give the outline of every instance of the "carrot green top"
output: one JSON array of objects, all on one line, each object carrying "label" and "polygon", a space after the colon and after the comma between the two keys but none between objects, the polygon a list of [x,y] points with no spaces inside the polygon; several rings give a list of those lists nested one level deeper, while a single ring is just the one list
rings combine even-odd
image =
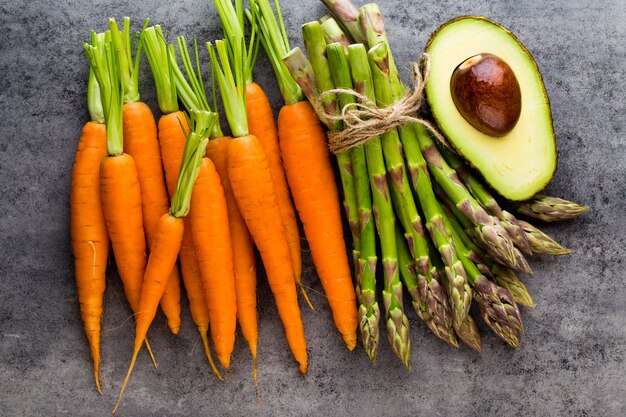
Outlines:
[{"label": "carrot green top", "polygon": [[224,33],[224,38],[236,46],[232,51],[233,55],[230,56],[231,62],[235,62],[236,59],[242,59],[242,64],[241,69],[243,77],[247,83],[252,82],[252,72],[256,59],[258,51],[258,35],[256,27],[256,22],[252,20],[251,36],[247,48],[245,42],[244,19],[244,12],[242,0],[235,0],[234,6],[231,0],[213,0],[221,20]]},{"label": "carrot green top", "polygon": [[[131,40],[130,27],[130,18],[125,16],[122,31],[120,33],[117,23],[114,18],[109,18],[109,27],[111,35],[111,39],[118,57],[118,61],[120,66],[121,78],[124,94],[124,103],[129,103],[139,101],[140,97],[138,89],[138,80],[139,66],[142,47],[140,42],[135,42],[136,38],[134,33]],[[144,25],[144,30],[150,20],[147,19]],[[135,49],[135,57],[133,61],[133,49]]]},{"label": "carrot green top", "polygon": [[157,92],[158,103],[162,113],[167,114],[175,112],[179,110],[176,84],[175,69],[172,60],[176,61],[172,56],[174,47],[170,48],[165,40],[160,25],[154,26],[145,28],[140,35],[141,41],[152,72]]},{"label": "carrot green top", "polygon": [[[194,51],[195,67],[192,62],[185,38],[182,35],[177,38],[177,44],[179,52],[187,77],[183,73],[179,67],[174,54],[171,54],[174,60],[173,67],[176,80],[176,87],[178,96],[188,112],[204,110],[210,112],[211,110],[207,97],[200,69],[198,47],[196,39],[194,36]],[[218,119],[214,124],[210,134],[211,138],[216,138],[224,136]],[[213,89],[213,97],[214,107],[217,108],[216,101],[215,89]]]},{"label": "carrot green top", "polygon": [[260,35],[261,42],[274,70],[279,86],[282,95],[286,104],[293,104],[304,100],[304,96],[301,89],[291,76],[282,59],[290,50],[289,43],[284,24],[280,7],[278,0],[274,1],[276,12],[276,17],[268,0],[250,0],[251,12],[248,12],[248,16],[252,21],[256,21],[257,29]]},{"label": "carrot green top", "polygon": [[90,62],[90,66],[98,82],[106,127],[107,147],[107,152],[109,156],[117,156],[123,154],[123,129],[122,116],[123,96],[120,67],[115,49],[111,39],[111,35],[108,30],[103,37],[92,33],[92,44],[84,43],[85,52]]},{"label": "carrot green top", "polygon": [[202,161],[205,154],[210,132],[214,124],[218,117],[216,113],[200,110],[190,112],[191,118],[189,121],[189,131],[186,135],[186,140],[175,192],[172,197],[170,211],[171,215],[178,218],[183,217],[188,214],[190,207],[190,202],[194,184],[198,176]]},{"label": "carrot green top", "polygon": [[[90,115],[91,121],[98,123],[104,123],[104,114],[102,105],[100,89],[94,72],[90,65],[89,77],[87,91],[87,105]],[[94,33],[92,35],[92,45],[103,44],[105,33]]]},{"label": "carrot green top", "polygon": [[[236,47],[237,44],[242,45],[237,40],[237,38],[233,38],[232,42],[227,40],[217,40],[214,45],[210,42],[206,44],[210,57],[213,76],[216,80],[220,91],[226,117],[232,133],[233,137],[242,137],[248,135],[248,129],[246,103],[246,81],[243,75],[243,65],[244,61],[241,56],[246,54],[241,51],[241,47]],[[243,42],[243,38],[238,39]]]}]

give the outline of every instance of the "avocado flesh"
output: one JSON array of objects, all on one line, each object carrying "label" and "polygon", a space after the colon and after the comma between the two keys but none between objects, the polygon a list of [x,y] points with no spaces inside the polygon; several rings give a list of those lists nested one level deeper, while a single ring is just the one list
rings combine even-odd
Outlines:
[{"label": "avocado flesh", "polygon": [[[525,200],[542,190],[553,177],[557,165],[556,146],[549,103],[540,73],[531,55],[515,36],[499,25],[483,17],[467,16],[452,20],[439,28],[431,37],[425,49],[430,58],[430,75],[426,85],[426,94],[433,115],[443,133],[452,145],[484,178],[499,194],[510,200]],[[518,81],[521,90],[522,104],[520,117],[515,126],[509,133],[500,137],[489,136],[477,130],[459,112],[453,101],[450,86],[451,77],[456,67],[468,58],[481,53],[490,53],[500,58],[510,66]]]}]

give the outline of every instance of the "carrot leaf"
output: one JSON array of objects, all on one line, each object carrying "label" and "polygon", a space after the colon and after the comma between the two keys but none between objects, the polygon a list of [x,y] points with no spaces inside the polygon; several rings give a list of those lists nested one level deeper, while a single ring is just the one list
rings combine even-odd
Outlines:
[{"label": "carrot leaf", "polygon": [[198,176],[202,161],[205,154],[210,132],[214,124],[218,117],[216,113],[203,110],[192,111],[189,123],[189,130],[186,134],[186,140],[180,169],[176,187],[171,203],[170,212],[174,217],[183,217],[189,213],[191,197],[194,184]]},{"label": "carrot leaf", "polygon": [[293,104],[304,100],[304,95],[297,83],[294,81],[282,60],[285,55],[290,51],[289,43],[284,24],[280,7],[278,0],[274,0],[274,6],[276,10],[276,16],[274,13],[269,0],[251,0],[250,5],[250,9],[247,14],[250,21],[256,22],[256,28],[259,34],[260,41],[269,59],[274,71],[282,95],[286,104]]},{"label": "carrot leaf", "polygon": [[[130,18],[125,16],[121,33],[114,18],[109,18],[109,28],[113,44],[117,53],[122,77],[121,78],[124,91],[124,103],[129,103],[139,101],[140,97],[138,86],[138,81],[139,65],[142,47],[140,42],[134,42],[135,36],[131,39],[130,30]],[[147,26],[149,20],[147,19],[144,25],[144,30]],[[135,50],[135,57],[133,60],[133,50]]]},{"label": "carrot leaf", "polygon": [[[179,97],[188,112],[203,110],[211,112],[211,108],[208,101],[201,73],[199,58],[197,41],[194,36],[194,52],[195,66],[192,60],[184,36],[180,36],[176,39],[180,57],[184,67],[186,76],[178,68],[178,61],[175,65],[176,85]],[[215,138],[224,136],[218,119],[214,124],[211,133],[211,137]]]},{"label": "carrot leaf", "polygon": [[[91,120],[98,123],[105,123],[100,89],[94,70],[90,68],[87,92],[87,104]],[[105,33],[98,33],[92,32],[92,45],[102,45],[104,42]]]},{"label": "carrot leaf", "polygon": [[122,77],[118,60],[118,56],[115,52],[110,32],[106,31],[102,43],[97,35],[92,35],[92,44],[84,43],[85,51],[90,63],[90,67],[98,82],[103,109],[104,119],[106,124],[107,152],[109,156],[117,156],[123,154],[123,122],[122,117],[123,95]]},{"label": "carrot leaf", "polygon": [[167,114],[175,112],[179,110],[174,66],[171,61],[176,59],[171,56],[173,52],[169,47],[163,35],[161,27],[157,25],[154,26],[145,28],[140,35],[141,41],[152,72],[157,92],[158,103],[162,113]]},{"label": "carrot leaf", "polygon": [[[241,51],[241,45],[244,41],[243,37],[238,38],[234,37],[232,41],[226,40],[217,40],[214,46],[211,42],[206,44],[211,62],[212,74],[218,85],[220,90],[225,113],[233,136],[238,137],[242,137],[248,135],[248,130],[246,104],[246,82],[242,72],[243,61],[240,54],[234,51]],[[235,46],[233,42],[240,45]],[[234,61],[231,63],[231,56]]]}]

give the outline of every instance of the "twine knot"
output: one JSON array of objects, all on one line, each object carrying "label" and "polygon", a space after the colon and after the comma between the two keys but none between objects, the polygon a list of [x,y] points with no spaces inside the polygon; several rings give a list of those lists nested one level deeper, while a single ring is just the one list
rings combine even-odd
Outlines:
[{"label": "twine knot", "polygon": [[[376,103],[363,94],[351,89],[338,88],[329,90],[321,94],[313,105],[321,120],[328,124],[342,121],[343,129],[339,131],[332,131],[328,133],[329,148],[334,155],[362,145],[373,138],[402,125],[416,123],[423,125],[443,144],[447,144],[444,138],[430,122],[417,116],[423,102],[425,85],[430,73],[430,60],[428,54],[422,53],[417,63],[412,63],[413,77],[413,88],[406,93],[398,102],[386,107],[378,107]],[[333,106],[325,106],[323,100],[337,94],[346,94],[354,97],[355,102],[346,104],[338,114]]]}]

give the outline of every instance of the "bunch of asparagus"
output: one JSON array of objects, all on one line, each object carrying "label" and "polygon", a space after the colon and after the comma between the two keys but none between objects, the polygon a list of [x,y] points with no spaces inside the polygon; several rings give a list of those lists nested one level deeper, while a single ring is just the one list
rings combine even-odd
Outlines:
[{"label": "bunch of asparagus", "polygon": [[[534,302],[515,271],[532,272],[524,256],[535,254],[565,254],[570,252],[533,225],[517,218],[512,212],[546,221],[567,220],[582,214],[587,208],[569,201],[538,195],[528,202],[507,203],[510,211],[503,209],[487,187],[458,156],[434,140],[424,126],[414,123],[389,130],[360,146],[336,155],[342,185],[345,211],[351,228],[360,328],[364,348],[371,360],[375,361],[378,349],[380,311],[377,294],[377,270],[379,254],[382,260],[384,323],[392,349],[405,365],[409,368],[410,348],[409,326],[403,303],[404,286],[410,295],[416,313],[436,336],[458,348],[458,338],[476,351],[481,351],[480,335],[469,311],[474,301],[485,324],[509,345],[517,348],[523,328],[519,305],[533,307]],[[283,57],[285,65],[314,106],[326,110],[319,116],[332,132],[343,128],[339,117],[324,118],[324,113],[339,115],[345,107],[354,104],[356,96],[343,93],[319,95],[335,89],[354,90],[382,107],[391,106],[406,95],[406,90],[399,77],[384,28],[382,16],[376,4],[367,4],[359,9],[349,0],[322,0],[332,15],[303,25],[303,37],[308,59],[298,47]]]}]

